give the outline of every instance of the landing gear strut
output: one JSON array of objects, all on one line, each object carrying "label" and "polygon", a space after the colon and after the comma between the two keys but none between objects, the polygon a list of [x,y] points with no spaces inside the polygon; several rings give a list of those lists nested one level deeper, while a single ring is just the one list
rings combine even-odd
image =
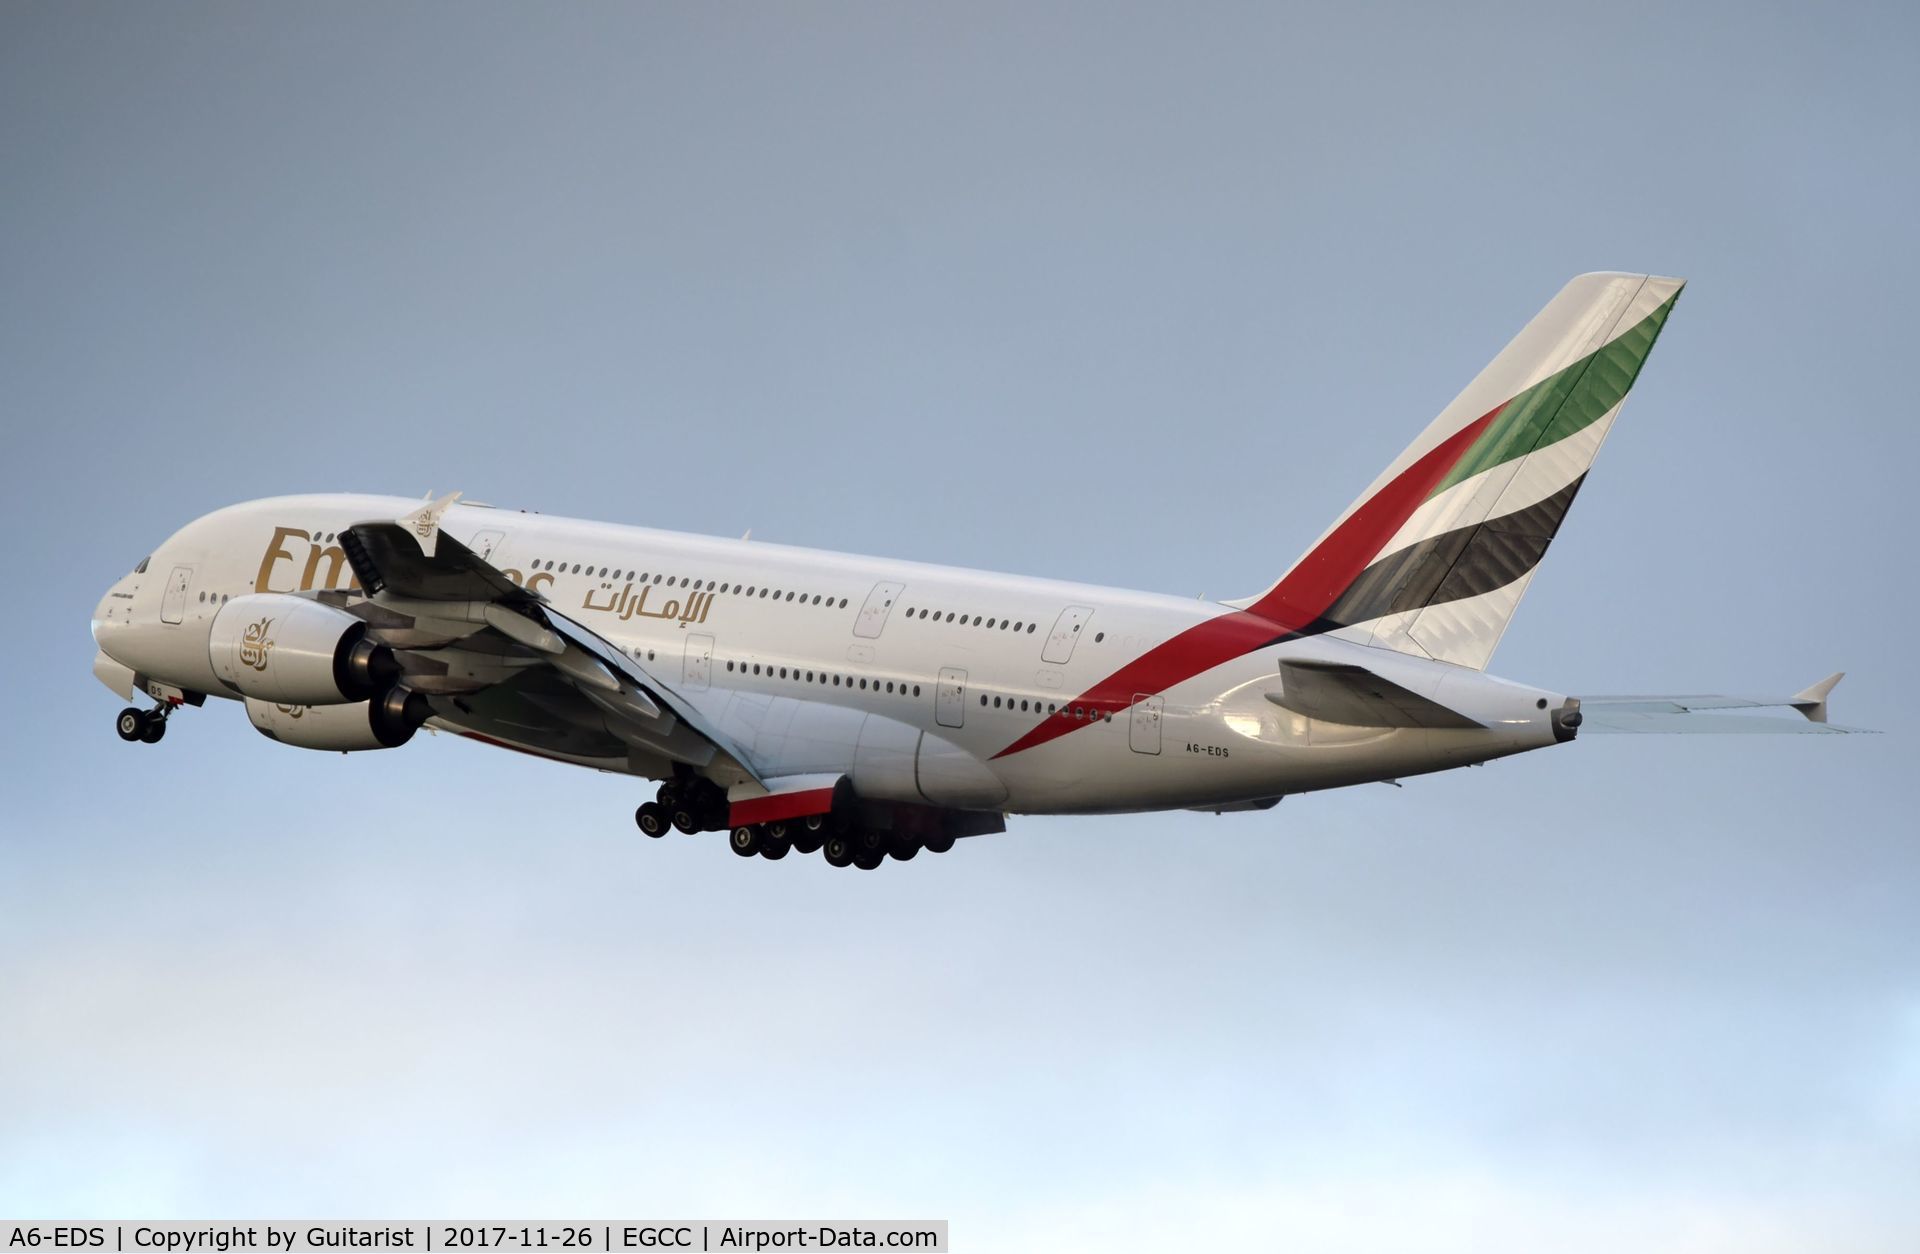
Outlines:
[{"label": "landing gear strut", "polygon": [[[672,827],[686,835],[724,827],[728,809],[726,794],[711,782],[700,778],[670,780],[661,785],[656,804]],[[636,812],[636,822],[641,820]]]}]

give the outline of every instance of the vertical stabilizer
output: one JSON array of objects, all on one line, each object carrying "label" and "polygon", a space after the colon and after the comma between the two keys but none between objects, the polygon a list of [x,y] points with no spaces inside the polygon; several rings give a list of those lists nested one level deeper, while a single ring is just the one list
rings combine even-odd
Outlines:
[{"label": "vertical stabilizer", "polygon": [[1291,630],[1333,631],[1365,643],[1481,669],[1485,668],[1680,293],[1684,280],[1637,274],[1597,273],[1575,277],[1340,517],[1283,579],[1244,607]]}]

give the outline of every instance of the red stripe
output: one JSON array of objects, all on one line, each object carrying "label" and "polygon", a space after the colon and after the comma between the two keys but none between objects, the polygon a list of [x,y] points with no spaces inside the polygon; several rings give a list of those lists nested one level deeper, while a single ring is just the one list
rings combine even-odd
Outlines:
[{"label": "red stripe", "polygon": [[994,756],[1003,758],[1058,738],[1102,716],[1126,710],[1140,697],[1157,693],[1313,623],[1329,608],[1392,538],[1500,412],[1504,403],[1430,450],[1341,522],[1269,592],[1247,610],[1228,613],[1198,624],[1137,657],[1053,714]]},{"label": "red stripe", "polygon": [[832,807],[835,789],[829,788],[779,793],[732,803],[729,814],[729,826],[736,827],[829,813]]}]

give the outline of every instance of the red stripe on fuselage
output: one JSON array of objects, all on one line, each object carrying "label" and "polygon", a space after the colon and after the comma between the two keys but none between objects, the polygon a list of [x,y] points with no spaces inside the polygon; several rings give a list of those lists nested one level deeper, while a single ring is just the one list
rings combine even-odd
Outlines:
[{"label": "red stripe on fuselage", "polygon": [[1138,697],[1158,693],[1222,663],[1274,642],[1315,622],[1368,565],[1505,407],[1504,403],[1430,450],[1341,522],[1269,592],[1247,610],[1228,613],[1193,626],[1128,663],[1047,718],[994,756],[1003,758],[1055,739],[1100,718],[1129,708]]}]

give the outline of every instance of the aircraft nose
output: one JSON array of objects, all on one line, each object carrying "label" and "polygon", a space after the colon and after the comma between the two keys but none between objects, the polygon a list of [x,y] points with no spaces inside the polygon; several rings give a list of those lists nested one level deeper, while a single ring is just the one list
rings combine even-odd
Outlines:
[{"label": "aircraft nose", "polygon": [[132,601],[127,579],[122,579],[109,588],[95,607],[91,621],[91,631],[96,644],[111,655],[110,641],[124,633],[129,625]]}]

